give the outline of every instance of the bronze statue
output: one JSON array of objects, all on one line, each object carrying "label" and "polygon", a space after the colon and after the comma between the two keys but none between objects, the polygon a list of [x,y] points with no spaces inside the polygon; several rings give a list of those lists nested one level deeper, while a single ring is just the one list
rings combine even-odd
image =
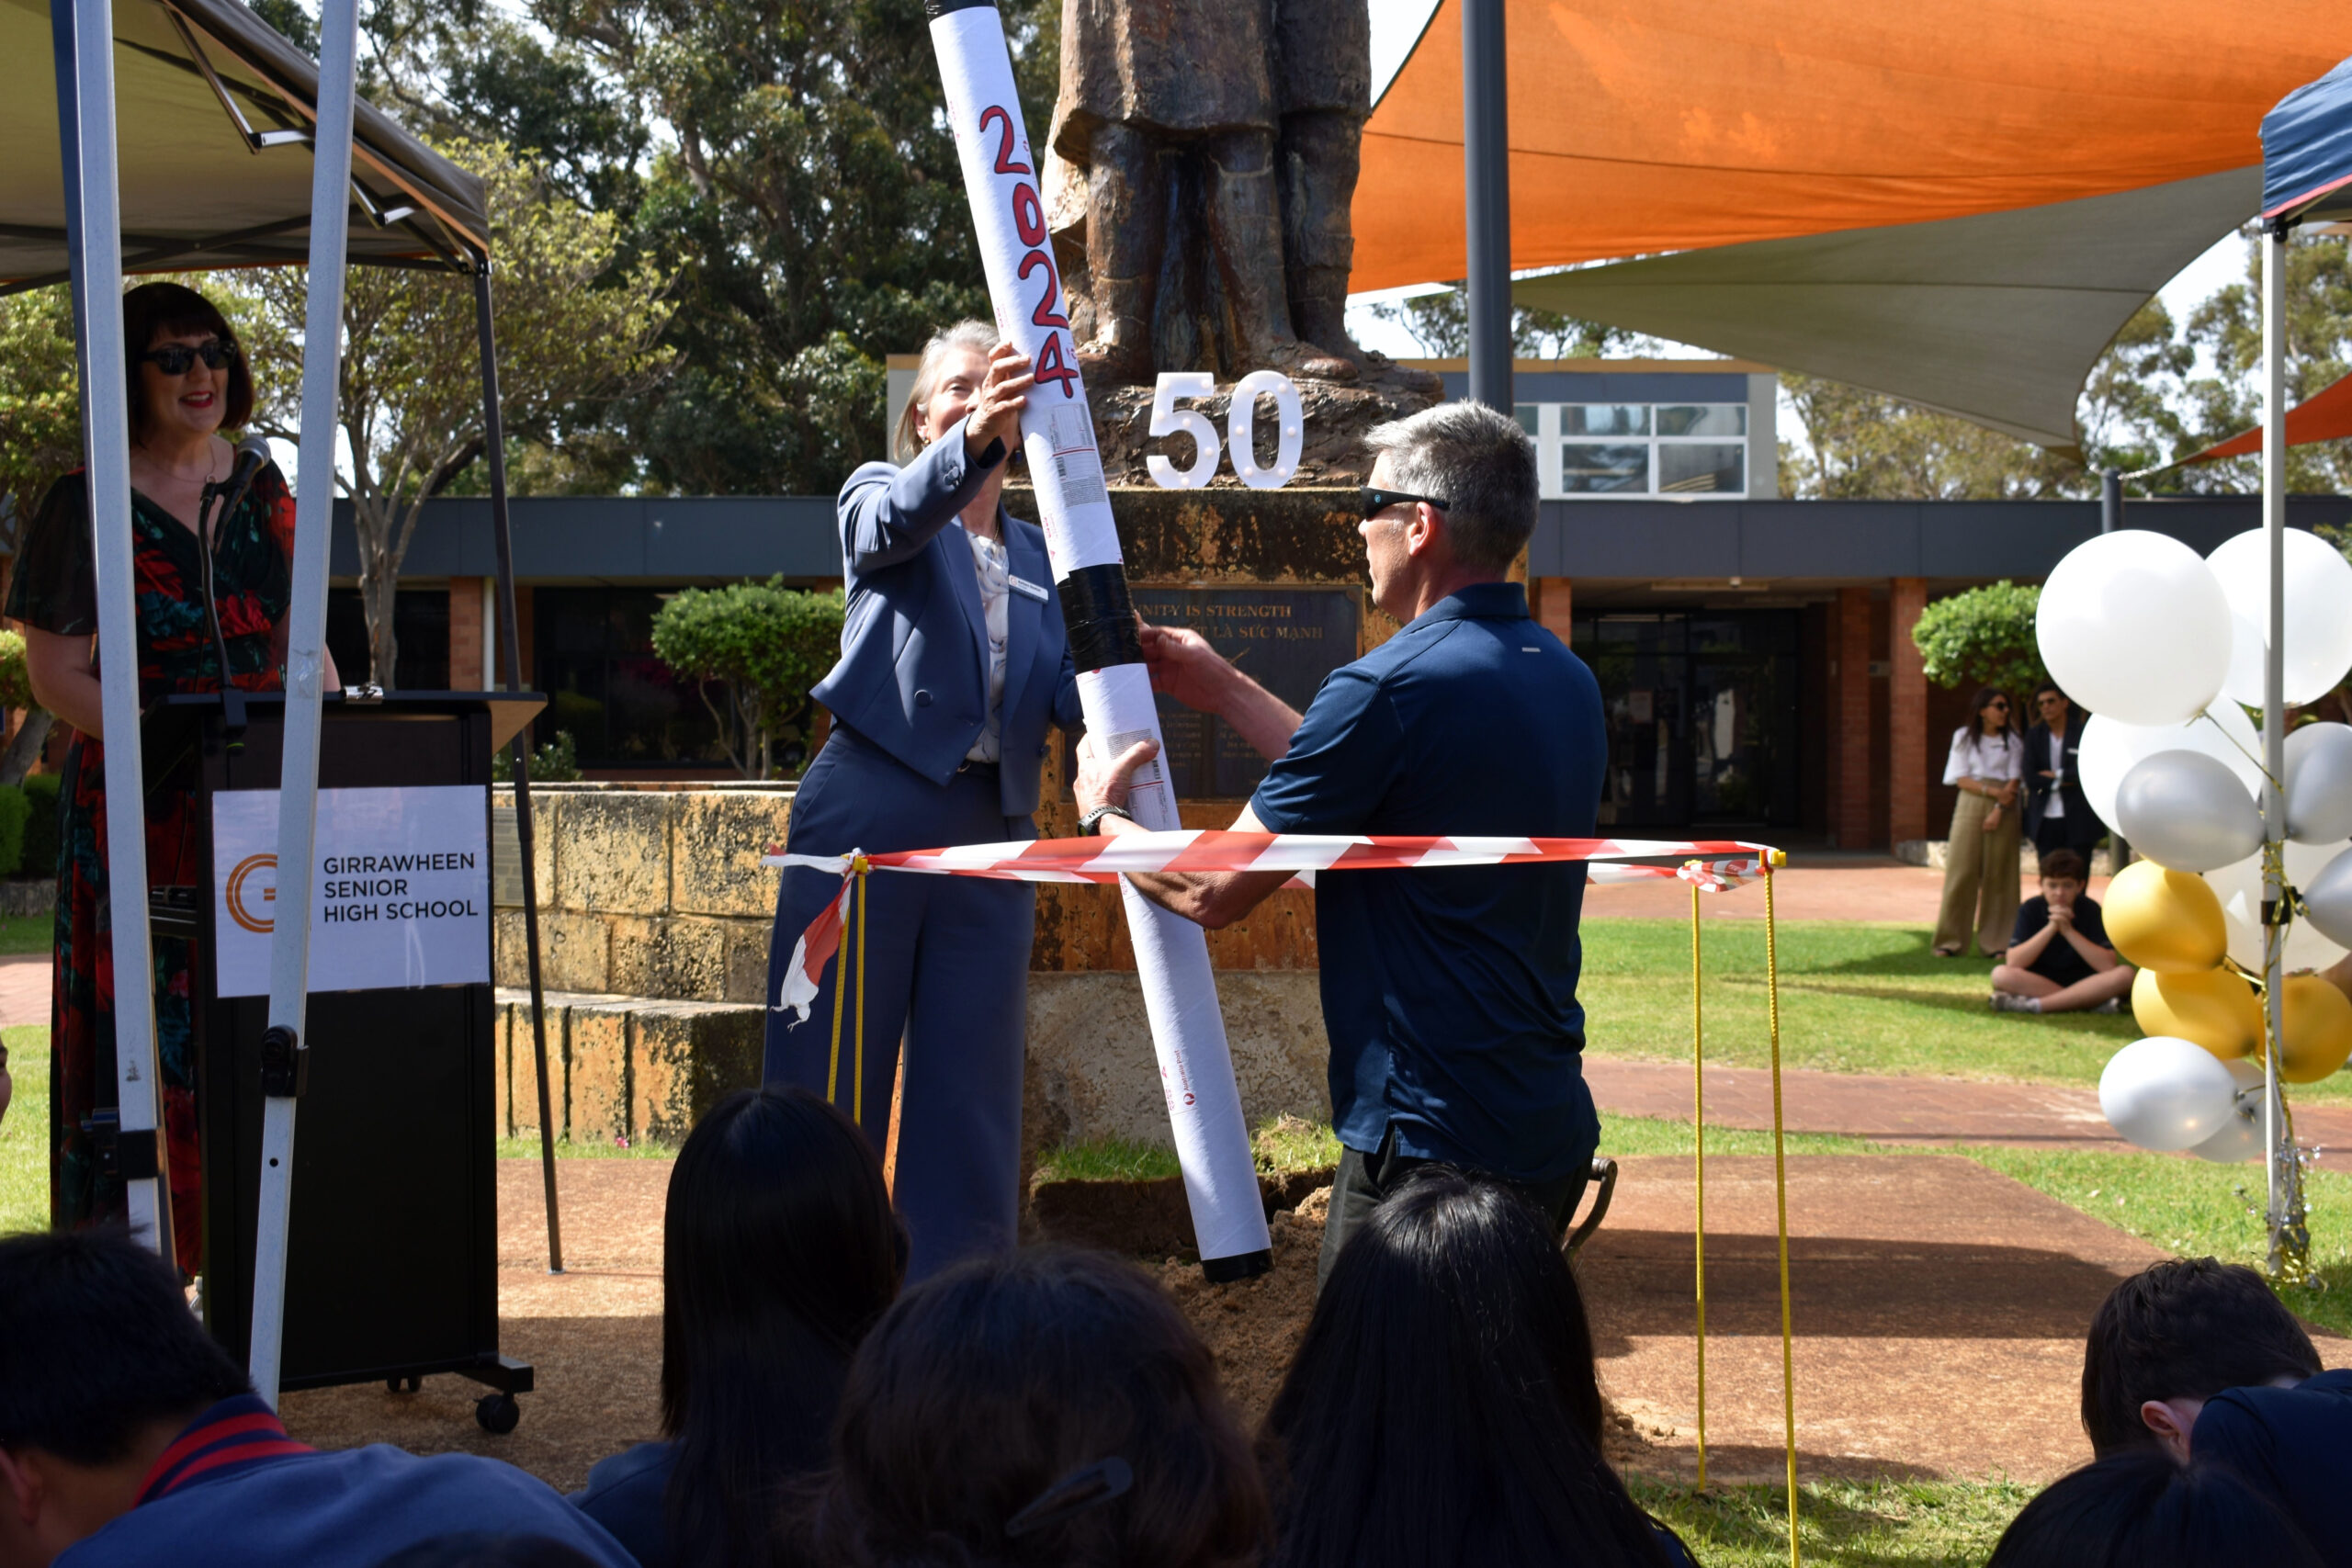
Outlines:
[{"label": "bronze statue", "polygon": [[1366,0],[1065,0],[1059,98],[1050,139],[1056,232],[1085,374],[1098,382],[1147,382],[1161,370],[1210,370],[1225,382],[1261,367],[1324,381],[1355,381],[1363,355],[1347,335],[1343,311],[1352,254],[1350,213],[1369,96],[1369,13]]}]

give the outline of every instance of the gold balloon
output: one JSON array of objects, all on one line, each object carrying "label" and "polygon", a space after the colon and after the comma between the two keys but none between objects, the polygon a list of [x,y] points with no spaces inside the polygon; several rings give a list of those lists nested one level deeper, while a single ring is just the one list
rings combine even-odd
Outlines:
[{"label": "gold balloon", "polygon": [[2132,1012],[2143,1033],[2188,1039],[2223,1060],[2236,1059],[2259,1049],[2264,1036],[2264,1020],[2257,995],[2246,982],[2226,970],[2215,969],[2191,974],[2169,974],[2142,967],[2133,981],[2131,998]]},{"label": "gold balloon", "polygon": [[2114,876],[2102,907],[2105,928],[2119,954],[2141,969],[2172,975],[2193,974],[2216,969],[2227,953],[2227,931],[2220,903],[2211,886],[2197,874],[2169,870],[2151,861],[2137,861]]},{"label": "gold balloon", "polygon": [[2278,1075],[2283,1082],[2316,1083],[2339,1070],[2352,1055],[2352,1000],[2330,982],[2313,974],[2288,976],[2283,983],[2282,1054]]}]

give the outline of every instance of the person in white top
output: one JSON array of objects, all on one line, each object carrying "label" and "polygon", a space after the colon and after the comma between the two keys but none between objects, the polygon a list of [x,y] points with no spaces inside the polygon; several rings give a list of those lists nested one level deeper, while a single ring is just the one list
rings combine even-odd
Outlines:
[{"label": "person in white top", "polygon": [[1959,956],[1966,950],[1972,931],[1981,951],[1998,961],[2006,952],[2020,897],[2020,810],[2025,746],[2012,724],[2010,700],[1996,689],[1983,687],[1971,699],[1972,722],[1954,732],[1943,782],[1960,792],[1948,840],[1943,893],[1933,944],[1939,956]]}]

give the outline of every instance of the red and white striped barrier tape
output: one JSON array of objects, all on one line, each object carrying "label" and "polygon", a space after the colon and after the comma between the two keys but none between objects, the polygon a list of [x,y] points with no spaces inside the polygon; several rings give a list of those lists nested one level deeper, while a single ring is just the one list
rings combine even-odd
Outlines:
[{"label": "red and white striped barrier tape", "polygon": [[[1467,837],[1339,836],[1187,830],[996,843],[866,854],[873,869],[1048,882],[1111,884],[1126,874],[1400,869],[1587,861],[1608,881],[1686,874],[1675,866],[1606,866],[1606,863],[1713,857],[1708,874],[1729,885],[1758,874],[1765,858],[1782,864],[1781,852],[1750,841]],[[763,865],[801,866],[847,875],[852,868],[852,855],[794,855],[771,845]],[[1630,877],[1605,874],[1605,868],[1631,874]]]},{"label": "red and white striped barrier tape", "polygon": [[[984,844],[864,855],[867,869],[1058,883],[1113,884],[1126,874],[1291,871],[1291,886],[1312,886],[1316,874],[1334,870],[1418,869],[1519,863],[1588,862],[1589,880],[1602,885],[1679,878],[1709,892],[1733,889],[1785,862],[1781,851],[1742,840],[1665,840],[1483,837],[1331,836],[1187,830]],[[763,865],[817,869],[843,877],[843,888],[804,932],[786,972],[775,1010],[791,1010],[803,1019],[818,993],[820,977],[840,944],[849,885],[858,856],[789,853],[771,845]],[[1679,864],[1627,863],[1679,858]]]}]

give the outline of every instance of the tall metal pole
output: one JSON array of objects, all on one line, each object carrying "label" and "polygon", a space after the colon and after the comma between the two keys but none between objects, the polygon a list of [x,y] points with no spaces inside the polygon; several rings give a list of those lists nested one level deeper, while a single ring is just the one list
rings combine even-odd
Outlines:
[{"label": "tall metal pole", "polygon": [[307,981],[315,867],[315,811],[325,662],[324,632],[335,477],[334,461],[354,112],[357,0],[325,0],[322,6],[305,326],[301,424],[307,452],[300,468],[291,581],[267,1032],[263,1044],[264,1114],[249,1368],[256,1393],[275,1405],[278,1392],[296,1111],[304,1072]]},{"label": "tall metal pole", "polygon": [[74,142],[77,188],[68,207],[79,211],[70,237],[80,281],[84,430],[97,607],[105,764],[122,808],[107,812],[107,853],[113,972],[120,980],[114,996],[118,1156],[131,1234],[168,1260],[174,1256],[168,1186],[162,1144],[146,869],[135,596],[132,575],[128,402],[129,363],[121,306],[122,274],[110,0],[74,0],[70,15],[74,91],[60,111],[74,118],[60,132]]},{"label": "tall metal pole", "polygon": [[[517,838],[521,871],[550,1274],[563,1272],[545,1014],[540,938],[536,898],[535,840],[528,770],[528,727],[512,737],[511,770],[515,794]],[[515,599],[489,257],[479,257],[475,283],[485,433],[496,562],[497,632],[506,690],[522,691]]]},{"label": "tall metal pole", "polygon": [[2123,526],[2123,496],[2120,471],[2109,467],[2102,474],[2101,495],[2101,533],[2111,533]]},{"label": "tall metal pole", "polygon": [[2283,585],[2286,496],[2286,248],[2290,231],[2281,224],[2266,233],[2263,252],[2264,423],[2262,429],[2262,498],[2268,571],[2268,592],[2264,672],[2263,740],[2265,752],[2263,922],[2266,1033],[2264,1104],[2269,1273],[2274,1280],[2301,1280],[2306,1270],[2308,1242],[2301,1172],[2279,1088],[2278,1071],[2283,1045],[2283,952],[2291,914],[2285,903],[2282,851],[2284,821]]},{"label": "tall metal pole", "polygon": [[1462,0],[1469,398],[1507,413],[1514,407],[1510,283],[1510,243],[1505,0]]}]

